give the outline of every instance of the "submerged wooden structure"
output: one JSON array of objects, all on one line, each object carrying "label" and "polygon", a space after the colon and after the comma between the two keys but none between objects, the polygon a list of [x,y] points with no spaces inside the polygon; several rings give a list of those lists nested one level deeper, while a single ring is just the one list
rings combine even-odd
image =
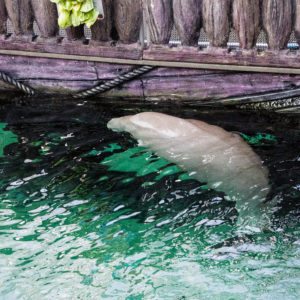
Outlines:
[{"label": "submerged wooden structure", "polygon": [[[130,82],[106,92],[103,97],[141,98],[147,100],[181,100],[185,101],[218,100],[234,97],[249,96],[267,92],[294,90],[300,87],[300,53],[298,45],[300,41],[300,0],[103,0],[105,18],[98,21],[91,29],[87,38],[84,27],[68,28],[62,37],[57,24],[57,10],[55,5],[48,0],[0,0],[0,70],[41,92],[53,94],[71,94],[110,80],[140,65],[154,65],[156,69]],[[1,83],[0,90],[12,90],[11,86]],[[230,41],[233,31],[237,37],[235,44]],[[6,24],[11,24],[13,32],[9,33]],[[294,43],[288,44],[292,34],[295,38]],[[171,37],[175,31],[178,37],[176,41]],[[258,41],[262,35],[266,37],[263,43]],[[202,40],[205,34],[206,41]]]}]

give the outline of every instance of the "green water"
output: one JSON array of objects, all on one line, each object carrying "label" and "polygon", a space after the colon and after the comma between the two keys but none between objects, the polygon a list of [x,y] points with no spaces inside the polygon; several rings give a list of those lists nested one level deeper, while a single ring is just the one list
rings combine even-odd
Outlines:
[{"label": "green water", "polygon": [[[18,103],[0,104],[0,299],[175,299],[300,299],[300,228],[299,224],[300,208],[300,127],[297,120],[255,115],[251,113],[198,111],[184,108],[177,109],[163,108],[158,109],[180,116],[202,119],[221,126],[229,130],[240,132],[262,158],[269,169],[273,193],[278,199],[278,211],[274,213],[272,231],[237,237],[236,226],[237,213],[232,202],[226,202],[223,194],[207,189],[206,185],[192,180],[176,166],[157,156],[146,149],[138,147],[130,135],[113,133],[106,129],[106,123],[110,118],[140,111],[139,106],[88,103],[72,104],[46,104]],[[158,107],[154,105],[144,109],[157,111]]]}]

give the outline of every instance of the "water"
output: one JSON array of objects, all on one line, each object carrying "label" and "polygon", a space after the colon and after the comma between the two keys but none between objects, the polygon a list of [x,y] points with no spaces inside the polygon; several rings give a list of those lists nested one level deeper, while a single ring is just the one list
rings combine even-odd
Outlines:
[{"label": "water", "polygon": [[300,133],[299,120],[295,117],[284,117],[247,112],[221,111],[188,108],[178,105],[167,106],[143,105],[143,110],[155,110],[183,117],[200,119],[221,126],[227,130],[240,132],[269,167],[273,195],[278,197],[278,211],[273,215],[273,231],[238,237],[235,224],[237,217],[234,203],[225,201],[223,194],[207,189],[205,184],[192,180],[175,166],[145,149],[137,147],[136,142],[129,135],[113,133],[105,128],[109,118],[140,112],[142,103],[105,102],[101,104],[91,102],[75,103],[46,99],[37,103],[19,99],[0,103],[0,295],[0,299],[175,299],[300,299],[300,155],[299,151]]}]

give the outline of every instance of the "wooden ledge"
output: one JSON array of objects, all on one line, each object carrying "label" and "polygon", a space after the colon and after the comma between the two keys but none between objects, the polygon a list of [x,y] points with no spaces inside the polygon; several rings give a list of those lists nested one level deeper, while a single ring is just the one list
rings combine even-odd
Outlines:
[{"label": "wooden ledge", "polygon": [[[253,66],[287,68],[292,68],[296,69],[300,68],[300,51],[289,50],[273,51],[268,50],[264,51],[258,51],[257,49],[247,50],[218,48],[208,47],[210,48],[201,49],[194,47],[185,47],[179,46],[175,47],[163,46],[156,46],[154,45],[143,51],[143,59],[148,60],[173,61],[176,62],[202,63],[209,64],[237,65],[244,66]],[[228,66],[228,70],[230,70],[230,66]]]},{"label": "wooden ledge", "polygon": [[71,55],[79,55],[94,56],[108,58],[115,58],[136,60],[142,58],[142,48],[140,44],[136,43],[127,45],[128,44],[116,43],[114,46],[112,43],[108,44],[100,43],[92,41],[90,44],[85,44],[84,41],[79,40],[77,41],[69,41],[65,38],[66,39],[58,38],[54,38],[50,40],[46,41],[42,39],[38,38],[34,41],[28,41],[28,39],[25,40],[13,38],[4,39],[3,36],[0,40],[0,49],[5,50],[12,50],[49,53],[53,53]]}]

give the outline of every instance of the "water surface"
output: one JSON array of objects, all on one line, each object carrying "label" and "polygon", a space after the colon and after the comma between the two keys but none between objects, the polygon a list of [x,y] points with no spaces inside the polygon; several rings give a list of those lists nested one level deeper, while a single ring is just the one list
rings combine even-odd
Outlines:
[{"label": "water surface", "polygon": [[[180,105],[163,106],[155,104],[125,103],[117,101],[100,103],[88,102],[77,103],[47,99],[35,103],[22,99],[0,103],[0,299],[220,299],[300,299],[300,228],[299,224],[300,208],[300,127],[298,118],[259,113],[188,108]],[[205,184],[191,179],[176,166],[141,147],[127,134],[113,133],[106,128],[106,124],[111,118],[148,110],[166,112],[180,117],[200,119],[243,135],[269,168],[272,187],[272,196],[278,198],[278,209],[272,220],[272,231],[237,238],[236,225],[237,213],[233,202],[226,201],[223,194],[207,188]]]}]

